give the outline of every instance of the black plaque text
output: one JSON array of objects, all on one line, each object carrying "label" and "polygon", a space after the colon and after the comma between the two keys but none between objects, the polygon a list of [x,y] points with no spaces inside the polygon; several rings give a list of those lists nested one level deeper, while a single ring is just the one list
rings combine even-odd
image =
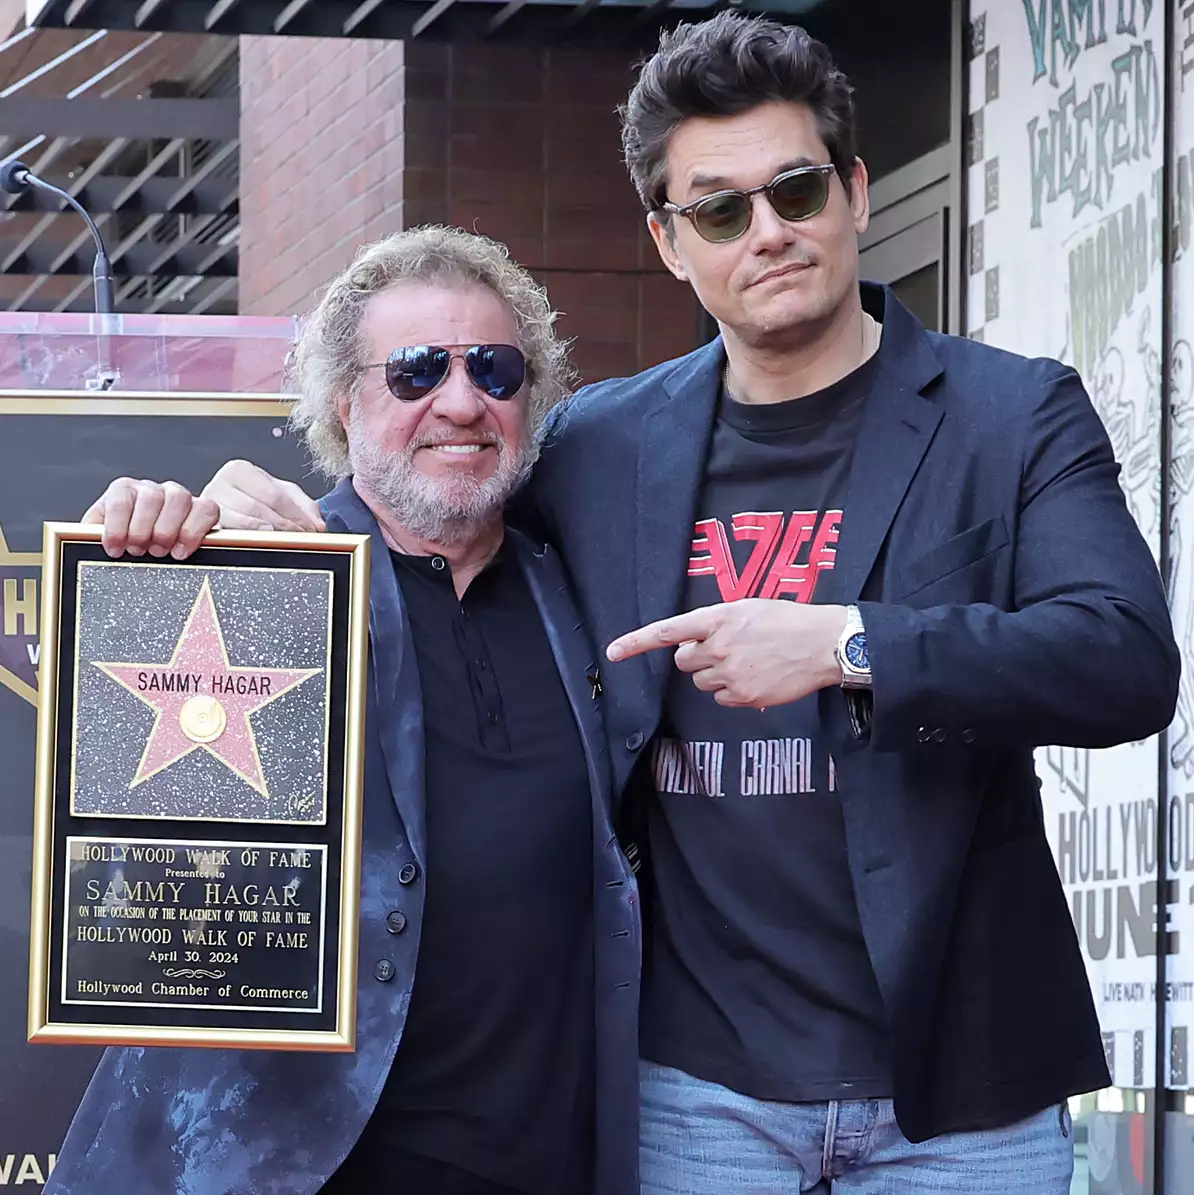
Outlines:
[{"label": "black plaque text", "polygon": [[69,836],[67,846],[62,1003],[320,1013],[321,1009],[326,897],[326,846],[315,844]]}]

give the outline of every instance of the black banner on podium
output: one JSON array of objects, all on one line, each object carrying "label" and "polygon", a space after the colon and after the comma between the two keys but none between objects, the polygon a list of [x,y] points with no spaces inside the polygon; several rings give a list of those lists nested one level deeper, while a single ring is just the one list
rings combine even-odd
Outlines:
[{"label": "black banner on podium", "polygon": [[9,961],[0,970],[0,1185],[36,1193],[52,1168],[58,1148],[101,1051],[91,1046],[45,1048],[26,1042],[35,747],[43,523],[77,520],[114,477],[175,479],[196,492],[226,460],[242,456],[318,495],[326,487],[307,472],[305,447],[287,428],[287,407],[278,401],[211,398],[181,401],[169,397],[130,402],[113,395],[59,397],[34,394],[0,398],[0,757],[6,765],[0,771],[0,956]]}]

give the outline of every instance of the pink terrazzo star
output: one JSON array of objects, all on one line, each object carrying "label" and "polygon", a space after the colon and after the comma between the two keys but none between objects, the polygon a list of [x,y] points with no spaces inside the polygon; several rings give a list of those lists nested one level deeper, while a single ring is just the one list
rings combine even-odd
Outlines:
[{"label": "pink terrazzo star", "polygon": [[[323,670],[230,666],[209,582],[206,577],[168,664],[94,662],[95,666],[156,711],[154,725],[130,788],[135,787],[199,748],[210,752],[265,798],[268,794],[250,715]],[[189,700],[211,697],[221,704],[226,718],[225,729],[210,741],[198,742],[185,733],[179,715]]]}]

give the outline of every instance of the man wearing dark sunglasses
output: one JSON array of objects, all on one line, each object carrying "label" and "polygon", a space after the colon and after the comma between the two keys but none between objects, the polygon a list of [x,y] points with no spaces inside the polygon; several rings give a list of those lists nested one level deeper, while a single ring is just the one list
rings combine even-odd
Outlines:
[{"label": "man wearing dark sunglasses", "polygon": [[720,327],[715,343],[635,378],[596,384],[559,411],[547,434],[533,489],[599,642],[607,645],[606,716],[625,817],[638,813],[646,926],[641,1025],[642,1191],[648,1195],[935,1192],[939,1195],[1068,1195],[1074,1161],[1067,1098],[1111,1082],[1083,961],[1045,834],[1032,750],[1043,745],[1109,746],[1151,736],[1173,716],[1180,666],[1157,567],[1125,504],[1108,438],[1075,372],[1053,361],[1029,361],[962,339],[928,333],[886,288],[859,283],[859,236],[868,228],[868,175],[856,152],[851,89],[825,47],[798,29],[730,13],[666,34],[623,107],[623,153],[663,263],[691,286]]},{"label": "man wearing dark sunglasses", "polygon": [[[290,486],[290,520],[373,537],[356,1052],[342,1055],[196,1050],[109,1050],[100,1063],[58,1157],[48,1195],[350,1195],[390,1191],[421,1195],[623,1195],[635,1189],[639,951],[633,878],[612,829],[610,772],[599,709],[595,655],[556,555],[546,544],[503,527],[503,507],[535,460],[535,431],[570,379],[543,290],[494,243],[454,229],[405,232],[369,248],[330,286],[301,334],[293,359],[297,423],[322,470],[342,481],[318,506]],[[218,508],[174,485],[120,479],[89,512],[110,553],[185,558],[216,521]]]},{"label": "man wearing dark sunglasses", "polygon": [[[1103,747],[1149,737],[1171,719],[1180,665],[1157,568],[1124,503],[1108,439],[1074,371],[926,331],[888,289],[859,283],[858,236],[868,227],[868,177],[857,155],[850,87],[821,43],[772,21],[726,13],[670,32],[641,72],[622,114],[625,157],[662,259],[719,322],[719,338],[683,359],[581,391],[550,419],[529,495],[564,557],[589,624],[611,659],[600,679],[624,835],[641,849],[646,929],[641,1034],[642,1191],[647,1195],[936,1192],[940,1195],[1066,1195],[1074,1159],[1067,1097],[1110,1082],[1086,973],[1043,827],[1032,750],[1045,743]],[[207,491],[236,525],[280,525],[302,506],[259,470],[223,468]]]}]

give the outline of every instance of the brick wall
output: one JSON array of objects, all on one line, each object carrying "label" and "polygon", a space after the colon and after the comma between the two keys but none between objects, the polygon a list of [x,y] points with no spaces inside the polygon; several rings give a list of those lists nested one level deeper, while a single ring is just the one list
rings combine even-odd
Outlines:
[{"label": "brick wall", "polygon": [[242,170],[241,311],[246,314],[284,314],[302,310],[316,288],[348,260],[357,245],[391,230],[427,222],[450,222],[503,240],[521,263],[545,283],[561,315],[560,332],[574,339],[573,360],[586,380],[629,373],[687,351],[697,344],[698,308],[688,288],[664,273],[644,226],[643,216],[619,157],[616,106],[628,89],[630,60],[586,51],[263,38],[242,40]]},{"label": "brick wall", "polygon": [[274,37],[241,38],[241,167],[240,312],[247,315],[289,315],[307,307],[314,291],[347,264],[358,246],[402,227],[401,186],[403,143],[402,126],[404,70],[402,44],[354,39],[339,40]]}]

